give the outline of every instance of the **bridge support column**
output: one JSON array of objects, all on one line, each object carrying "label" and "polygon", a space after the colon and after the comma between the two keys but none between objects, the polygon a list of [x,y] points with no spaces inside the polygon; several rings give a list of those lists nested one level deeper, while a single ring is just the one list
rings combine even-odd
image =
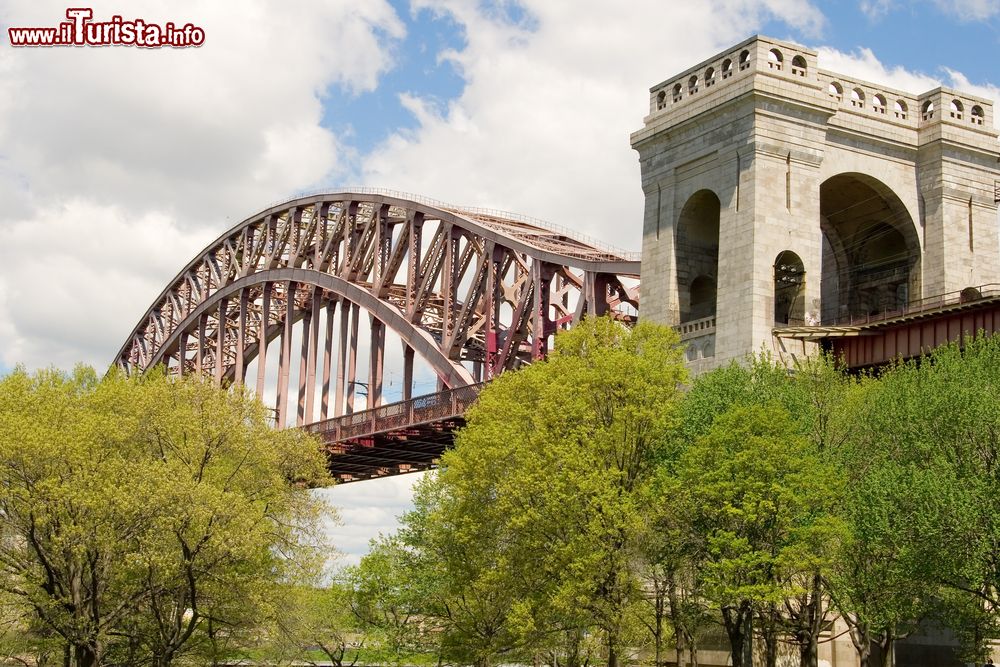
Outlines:
[{"label": "bridge support column", "polygon": [[382,390],[384,357],[385,325],[374,317],[370,316],[371,339],[369,353],[368,397],[367,408],[379,407],[382,403]]},{"label": "bridge support column", "polygon": [[302,321],[301,346],[299,364],[297,402],[296,421],[296,426],[301,426],[304,422],[306,408],[308,388],[308,369],[310,338],[310,334],[312,330],[312,311],[307,311],[303,316]]},{"label": "bridge support column", "polygon": [[238,385],[243,385],[245,380],[246,367],[245,366],[245,357],[246,335],[249,301],[249,288],[240,289],[239,310],[237,328],[237,337],[233,377],[233,382]]},{"label": "bridge support column", "polygon": [[259,325],[258,340],[256,393],[258,400],[263,400],[266,366],[267,340],[267,332],[270,315],[270,311],[272,284],[271,282],[265,282],[263,288],[261,317]]},{"label": "bridge support column", "polygon": [[203,375],[203,368],[205,348],[205,343],[207,324],[207,317],[203,312],[198,319],[198,337],[195,362],[195,368],[196,372],[199,376]]},{"label": "bridge support column", "polygon": [[350,332],[346,381],[347,385],[346,400],[346,414],[353,414],[354,410],[354,403],[356,391],[357,344],[358,338],[359,313],[360,307],[355,304],[351,304],[350,323]]},{"label": "bridge support column", "polygon": [[286,419],[291,351],[292,325],[292,319],[294,307],[294,296],[295,284],[290,281],[285,284],[285,306],[284,319],[280,341],[278,380],[276,403],[276,426],[280,429],[285,427]]},{"label": "bridge support column", "polygon": [[320,417],[323,421],[329,418],[330,396],[330,386],[332,358],[334,323],[337,301],[331,299],[326,306],[325,337],[323,352],[323,359],[321,407],[321,413]]},{"label": "bridge support column", "polygon": [[187,346],[188,344],[188,333],[183,330],[179,337],[177,352],[178,368],[178,377],[183,377],[186,371],[185,367]]},{"label": "bridge support column", "polygon": [[214,370],[213,376],[214,382],[217,387],[221,386],[224,366],[224,359],[226,324],[228,305],[228,299],[222,298],[219,303],[217,317],[217,330],[216,332]]},{"label": "bridge support column", "polygon": [[402,401],[410,400],[412,397],[413,371],[414,359],[415,354],[413,348],[403,342],[403,376]]}]

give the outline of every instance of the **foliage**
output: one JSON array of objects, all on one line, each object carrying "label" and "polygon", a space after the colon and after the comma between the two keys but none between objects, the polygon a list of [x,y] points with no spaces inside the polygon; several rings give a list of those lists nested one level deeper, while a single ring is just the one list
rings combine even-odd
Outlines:
[{"label": "foliage", "polygon": [[69,375],[49,370],[30,375],[18,369],[0,382],[0,583],[22,609],[31,610],[43,630],[65,642],[75,665],[96,665],[106,661],[170,663],[181,654],[195,652],[213,660],[265,613],[272,587],[307,570],[313,559],[308,549],[318,508],[300,488],[326,479],[323,458],[314,440],[299,431],[276,431],[269,427],[264,408],[240,389],[220,390],[198,379],[173,380],[157,372],[131,379],[114,372],[100,380],[87,368]]},{"label": "foliage", "polygon": [[606,318],[593,318],[558,336],[550,358],[517,373],[503,375],[486,388],[467,416],[468,425],[459,435],[455,449],[443,457],[441,473],[425,482],[402,536],[432,581],[428,611],[441,626],[443,658],[484,665],[500,656],[536,654],[570,639],[565,661],[581,659],[581,641],[595,630],[602,636],[612,665],[636,628],[632,609],[645,596],[636,571],[640,540],[645,530],[643,490],[650,480],[654,454],[671,426],[685,375],[675,333],[646,324],[629,330]]}]

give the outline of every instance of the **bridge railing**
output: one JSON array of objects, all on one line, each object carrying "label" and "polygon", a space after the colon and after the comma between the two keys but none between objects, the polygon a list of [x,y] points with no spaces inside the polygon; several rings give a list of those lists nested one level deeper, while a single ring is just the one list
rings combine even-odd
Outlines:
[{"label": "bridge railing", "polygon": [[909,302],[905,307],[884,310],[866,315],[849,315],[823,321],[823,325],[845,325],[849,326],[873,323],[914,315],[943,308],[976,302],[983,299],[1000,297],[1000,284],[991,283],[952,292],[930,296]]},{"label": "bridge railing", "polygon": [[305,430],[319,435],[327,442],[337,442],[379,433],[401,429],[414,425],[461,416],[475,400],[485,383],[480,383],[447,390],[369,409],[303,426]]}]

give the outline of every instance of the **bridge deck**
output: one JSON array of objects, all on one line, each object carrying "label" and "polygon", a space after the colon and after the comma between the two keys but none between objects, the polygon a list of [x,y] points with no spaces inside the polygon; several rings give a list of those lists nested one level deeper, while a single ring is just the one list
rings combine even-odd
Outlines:
[{"label": "bridge deck", "polygon": [[455,430],[465,424],[464,412],[476,400],[483,383],[461,387],[382,406],[307,425],[302,428],[318,435],[327,447],[330,473],[342,483],[429,469],[435,467],[441,454],[453,443]]}]

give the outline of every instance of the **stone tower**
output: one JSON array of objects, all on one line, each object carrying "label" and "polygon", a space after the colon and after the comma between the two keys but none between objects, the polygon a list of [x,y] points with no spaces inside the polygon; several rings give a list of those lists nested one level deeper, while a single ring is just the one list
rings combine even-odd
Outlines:
[{"label": "stone tower", "polygon": [[819,69],[815,51],[757,35],[653,87],[644,127],[631,136],[632,147],[639,152],[645,199],[641,299],[643,318],[679,327],[688,345],[688,357],[696,373],[775,345],[775,327],[831,325],[900,308],[927,297],[1000,282],[1000,252],[996,198],[1000,167],[992,101],[940,87],[917,96]]}]

